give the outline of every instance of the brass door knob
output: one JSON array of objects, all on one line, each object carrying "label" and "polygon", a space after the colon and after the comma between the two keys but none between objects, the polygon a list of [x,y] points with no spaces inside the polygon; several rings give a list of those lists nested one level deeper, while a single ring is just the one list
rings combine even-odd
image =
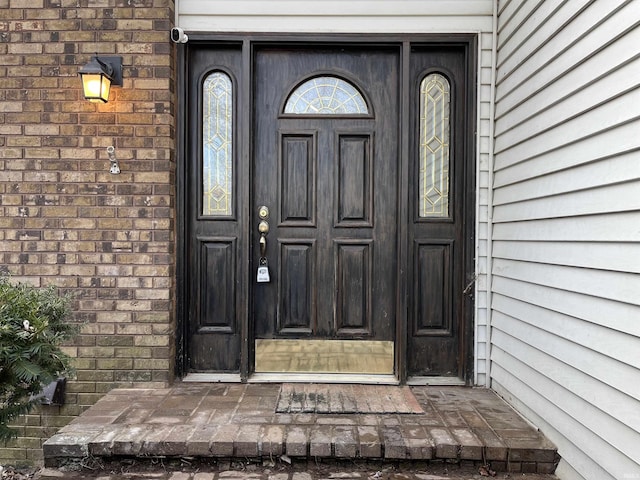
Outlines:
[{"label": "brass door knob", "polygon": [[264,220],[268,219],[269,217],[269,208],[266,206],[260,206],[258,210],[258,214],[261,219]]}]

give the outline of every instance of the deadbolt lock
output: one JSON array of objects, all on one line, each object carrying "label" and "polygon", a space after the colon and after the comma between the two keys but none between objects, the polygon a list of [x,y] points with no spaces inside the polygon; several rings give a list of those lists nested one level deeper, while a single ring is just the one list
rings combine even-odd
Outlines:
[{"label": "deadbolt lock", "polygon": [[260,206],[258,210],[258,214],[261,219],[265,220],[269,218],[269,208],[266,206]]}]

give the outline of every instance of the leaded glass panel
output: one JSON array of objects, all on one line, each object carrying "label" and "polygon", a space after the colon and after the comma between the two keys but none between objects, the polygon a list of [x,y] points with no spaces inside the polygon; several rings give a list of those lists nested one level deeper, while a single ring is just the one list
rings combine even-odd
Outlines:
[{"label": "leaded glass panel", "polygon": [[212,216],[232,216],[233,180],[232,148],[233,122],[233,95],[231,78],[223,72],[218,71],[208,75],[203,85],[203,215]]},{"label": "leaded glass panel", "polygon": [[419,171],[419,217],[449,217],[449,180],[450,108],[450,86],[448,80],[442,75],[436,73],[425,76],[420,85],[420,118]]},{"label": "leaded glass panel", "polygon": [[347,114],[368,114],[368,109],[364,98],[352,84],[340,78],[332,76],[322,76],[310,79],[299,86],[291,93],[285,105],[284,113],[309,115],[320,114],[336,115]]}]

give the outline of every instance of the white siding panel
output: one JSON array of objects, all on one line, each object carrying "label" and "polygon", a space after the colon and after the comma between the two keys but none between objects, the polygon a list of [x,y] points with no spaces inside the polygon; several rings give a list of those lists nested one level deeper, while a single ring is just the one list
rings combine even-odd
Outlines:
[{"label": "white siding panel", "polygon": [[[560,478],[567,480],[587,480],[583,476],[578,473],[572,466],[563,459],[561,459],[556,469],[556,475]],[[572,447],[572,445],[567,445],[567,448]],[[586,471],[592,471],[591,469]],[[500,389],[503,391],[505,389]]]},{"label": "white siding panel", "polygon": [[[604,466],[609,472],[624,472],[623,468],[631,468],[638,455],[636,447],[640,442],[640,434],[624,423],[638,416],[633,410],[624,411],[624,405],[618,410],[614,404],[603,399],[616,399],[624,401],[624,397],[612,397],[614,389],[604,387],[596,381],[589,381],[589,377],[582,374],[578,371],[565,369],[560,370],[552,358],[539,352],[498,331],[495,336],[496,346],[503,342],[506,347],[514,346],[521,349],[515,352],[502,350],[498,345],[492,357],[502,365],[509,365],[509,370],[516,374],[535,378],[533,385],[548,389],[553,385],[562,385],[555,389],[555,395],[550,398],[566,414],[589,431],[592,441],[598,441],[606,450],[609,460]],[[610,411],[628,415],[622,422],[609,415]],[[601,411],[592,401],[602,404],[609,411]],[[590,391],[586,390],[587,386],[595,390]],[[588,398],[582,398],[581,394],[586,394]],[[584,380],[584,383],[578,383],[578,379]],[[553,374],[549,377],[545,374]]]},{"label": "white siding panel", "polygon": [[637,0],[525,0],[499,8],[497,66],[491,232],[488,249],[492,254],[489,316],[491,351],[490,375],[492,387],[542,430],[556,444],[563,459],[557,472],[561,479],[609,479],[640,478],[640,383],[640,131],[640,11]]},{"label": "white siding panel", "polygon": [[[512,1],[510,2],[502,2],[506,5],[500,10],[501,23],[498,30],[500,42],[497,48],[501,47],[511,39],[512,35],[518,31],[526,20],[541,6],[533,2],[524,2]],[[550,2],[557,3],[564,0],[549,0]]]},{"label": "white siding panel", "polygon": [[[522,56],[526,49],[521,45],[528,41],[537,45],[537,35],[541,43],[551,40],[547,33],[556,31],[561,23],[575,15],[575,9],[564,9],[567,14],[563,17],[562,12],[558,12],[567,2],[567,0],[547,0],[543,2],[511,2],[520,7],[519,12],[525,12],[531,14],[526,17],[523,15],[504,18],[504,13],[500,13],[500,21],[498,34],[498,47],[501,53],[499,61],[503,64],[514,54],[521,57],[515,63],[522,63]],[[585,5],[591,0],[570,0]]]},{"label": "white siding panel", "polygon": [[[565,453],[564,457],[573,465],[579,467],[580,472],[587,480],[602,480],[607,479],[622,480],[625,473],[636,473],[635,460],[610,447],[597,432],[592,431],[566,412],[566,408],[571,408],[565,402],[575,403],[575,397],[569,395],[566,399],[561,396],[566,393],[562,387],[551,383],[535,371],[526,367],[514,357],[503,358],[497,357],[496,361],[502,359],[498,364],[510,366],[508,370],[496,367],[495,375],[497,383],[496,388],[500,394],[502,386],[520,400],[525,399],[524,403],[538,415],[546,420],[564,436],[571,440],[578,436],[581,440],[580,447],[572,451],[562,449],[554,435],[549,434],[550,439]],[[535,392],[551,392],[543,397]],[[525,383],[518,379],[527,379]]]},{"label": "white siding panel", "polygon": [[[640,338],[640,307],[633,305],[603,299],[592,295],[586,295],[554,288],[501,277],[496,277],[493,284],[493,292],[509,298],[513,298],[549,310],[553,310],[559,313],[570,317],[579,318],[583,321],[609,328],[614,332],[619,332],[618,342],[625,338],[628,345],[619,348],[623,350],[630,349],[637,352],[637,340],[633,340],[633,337]],[[637,367],[637,356],[631,356],[630,360],[634,361]],[[563,329],[558,325],[557,329],[560,333]]]},{"label": "white siding panel", "polygon": [[493,78],[493,55],[494,35],[490,32],[481,32],[479,38],[479,44],[480,52],[478,60],[479,82],[479,106],[477,114],[478,129],[477,142],[477,148],[478,152],[476,169],[477,173],[476,192],[476,240],[475,267],[476,278],[474,296],[475,303],[474,326],[474,384],[485,386],[489,384],[487,363],[488,359],[487,307],[488,303],[487,284],[488,241],[489,201],[489,194],[492,183],[489,176],[490,154],[490,147],[492,143],[493,127],[491,120],[491,86]]},{"label": "white siding panel", "polygon": [[[639,353],[633,346],[633,338],[626,342],[620,342],[620,331],[601,324],[594,323],[575,317],[565,315],[559,312],[528,303],[520,299],[508,297],[504,295],[494,295],[493,300],[493,308],[500,312],[521,312],[518,319],[532,326],[598,353],[633,367]],[[636,411],[636,415],[640,415],[640,411]],[[637,313],[640,314],[639,307]],[[513,324],[517,324],[516,319]]]},{"label": "white siding panel", "polygon": [[527,101],[522,105],[529,110],[528,115],[537,111],[535,115],[526,118],[524,108],[522,109],[520,118],[510,114],[502,117],[496,125],[496,148],[500,149],[505,145],[516,145],[536,136],[553,127],[586,113],[612,98],[637,88],[640,71],[640,59],[622,66],[595,82],[582,88],[571,95],[560,100],[545,110],[537,110],[534,102]]},{"label": "white siding panel", "polygon": [[528,178],[532,178],[586,163],[597,159],[608,158],[624,153],[640,149],[640,122],[636,121],[618,126],[614,129],[601,132],[583,139],[577,143],[564,145],[539,157],[529,159],[523,163],[521,158],[512,160],[508,154],[500,157],[500,171],[495,172],[494,179],[494,186],[498,187],[515,183]]},{"label": "white siding panel", "polygon": [[593,242],[523,242],[501,241],[495,240],[493,246],[494,258],[561,265],[590,268],[613,271],[626,271],[640,274],[640,243],[612,243],[600,244]]},{"label": "white siding panel", "polygon": [[[589,403],[589,408],[597,407],[626,425],[627,429],[617,428],[626,440],[640,439],[640,412],[634,399],[640,394],[640,372],[632,366],[615,360],[570,341],[504,314],[495,313],[492,334],[492,344],[531,364],[531,368],[536,368],[536,363],[533,358],[543,363],[538,367],[538,373],[553,377],[561,377],[565,379],[556,383],[575,394],[577,390],[582,393],[582,399]],[[611,423],[612,419],[608,417],[600,419],[594,418],[593,422]],[[587,407],[582,404],[578,410],[582,411]],[[600,425],[594,432],[602,430]],[[633,427],[637,430],[633,436]],[[590,385],[590,390],[584,387]]]},{"label": "white siding panel", "polygon": [[497,206],[494,209],[494,221],[499,222],[528,220],[532,219],[566,217],[613,212],[632,211],[640,210],[640,197],[638,193],[640,186],[640,180],[626,183],[613,185],[546,197]]},{"label": "white siding panel", "polygon": [[521,181],[515,184],[507,185],[494,185],[503,187],[496,190],[493,199],[495,205],[499,205],[564,193],[595,188],[605,185],[612,185],[628,181],[630,179],[638,179],[640,189],[640,151],[634,151],[625,154],[602,160],[579,165],[571,169],[565,169],[542,176],[529,178],[530,172],[527,172],[524,163],[513,167],[512,174],[517,176]]},{"label": "white siding panel", "polygon": [[361,17],[356,20],[342,15],[336,16],[331,15],[311,17],[307,16],[295,17],[288,17],[280,16],[269,18],[255,16],[249,17],[239,15],[222,17],[218,16],[210,18],[201,16],[181,17],[181,23],[186,31],[200,31],[231,32],[240,31],[263,32],[291,32],[302,33],[311,32],[318,33],[424,33],[462,33],[478,31],[483,29],[490,28],[490,23],[479,19],[475,21],[461,21],[460,17],[450,16],[444,16],[438,17],[438,22],[425,23],[422,18],[411,16],[398,16],[391,18],[380,15]]},{"label": "white siding panel", "polygon": [[581,217],[563,218],[502,223],[493,226],[494,239],[518,241],[524,240],[573,241],[578,242],[587,241],[610,242],[638,242],[640,238],[640,212],[631,212],[627,213],[615,213],[604,215]]},{"label": "white siding panel", "polygon": [[560,265],[548,265],[499,259],[494,259],[493,266],[493,275],[545,286],[567,291],[628,303],[632,305],[640,305],[640,295],[638,295],[638,276],[632,273],[622,272],[611,272],[599,270],[590,270],[586,276],[584,269]]},{"label": "white siding panel", "polygon": [[[495,122],[497,135],[520,124],[527,119],[557,104],[574,94],[596,83],[603,89],[595,94],[606,94],[610,88],[619,91],[623,91],[637,84],[636,78],[627,77],[637,72],[640,53],[637,48],[639,40],[637,31],[631,31],[626,34],[615,43],[608,45],[596,54],[583,61],[557,80],[534,93],[526,92],[527,97],[520,100],[519,104],[508,111],[508,115],[504,114]],[[620,68],[625,69],[623,74],[616,72]],[[602,81],[607,81],[607,85],[602,88]],[[626,86],[620,88],[621,83]]]},{"label": "white siding panel", "polygon": [[[496,170],[542,154],[589,137],[593,135],[634,120],[640,117],[640,110],[629,108],[629,105],[640,105],[640,87],[632,91],[591,110],[586,114],[569,120],[564,123],[544,132],[532,139],[513,145],[501,144],[500,146],[496,145],[496,154],[507,153],[508,161],[496,159]],[[599,121],[595,122],[596,117]]]},{"label": "white siding panel", "polygon": [[[521,24],[513,22],[511,18],[504,18],[501,12],[498,27],[498,48],[501,56],[497,60],[497,66],[499,67],[509,60],[515,64],[513,71],[532,53],[532,45],[539,46],[546,44],[573,18],[577,15],[579,11],[589,4],[593,0],[546,0],[542,2],[535,1],[515,2],[530,6],[526,7],[534,13]],[[506,36],[503,32],[508,32],[513,30],[513,35]],[[503,68],[503,77],[506,70]],[[533,52],[537,48],[533,47]]]},{"label": "white siding panel", "polygon": [[492,2],[485,0],[397,0],[390,2],[386,0],[351,0],[347,3],[342,0],[318,0],[314,1],[286,0],[274,0],[267,2],[263,0],[179,0],[179,14],[184,15],[210,15],[214,16],[237,15],[296,16],[338,14],[355,16],[372,15],[424,15],[431,16],[448,15],[471,16],[492,14]]},{"label": "white siding panel", "polygon": [[[598,448],[604,446],[595,435],[565,413],[545,397],[510,372],[496,365],[493,389],[538,426],[557,446],[559,451],[563,452],[563,458],[557,472],[558,474],[575,472],[577,476],[560,476],[561,480],[618,480],[595,459],[598,455]],[[571,439],[577,435],[584,440],[582,448],[578,447]],[[567,462],[568,458],[571,462],[569,467],[562,468],[562,464]]]},{"label": "white siding panel", "polygon": [[268,32],[318,32],[335,33],[364,32],[369,33],[454,32],[491,31],[492,2],[488,0],[398,0],[394,1],[376,0],[319,0],[302,2],[298,0],[177,0],[177,25],[189,31],[216,31],[220,32],[237,31]]},{"label": "white siding panel", "polygon": [[[553,34],[553,41],[548,41],[550,32],[546,32],[544,28],[535,32],[529,29],[521,31],[523,35],[532,36],[527,43],[519,47],[519,56],[513,56],[503,64],[500,55],[498,59],[497,83],[499,90],[496,106],[498,116],[508,108],[501,104],[505,96],[529,81],[534,74],[537,88],[552,82],[574,66],[595,53],[609,43],[614,35],[633,29],[637,23],[637,6],[633,0],[608,0],[591,2],[588,8],[579,13],[568,25],[552,25],[561,28]],[[575,14],[584,0],[567,3],[568,12]],[[531,91],[527,89],[516,93]]]}]

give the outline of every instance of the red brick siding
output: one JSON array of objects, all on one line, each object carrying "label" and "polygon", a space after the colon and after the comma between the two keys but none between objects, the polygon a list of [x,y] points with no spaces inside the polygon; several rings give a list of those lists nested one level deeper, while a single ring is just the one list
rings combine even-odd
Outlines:
[{"label": "red brick siding", "polygon": [[[10,273],[15,280],[42,286],[52,284],[75,295],[76,320],[83,323],[82,334],[66,350],[76,358],[77,378],[68,384],[65,407],[46,407],[19,422],[21,438],[0,447],[0,464],[31,462],[41,459],[41,442],[115,386],[163,386],[172,380],[174,359],[174,302],[175,108],[174,75],[175,49],[168,36],[174,17],[173,0],[0,0],[0,270]],[[110,103],[101,106],[82,100],[78,70],[95,53],[123,56],[124,86],[112,89]],[[106,146],[114,145],[122,174],[110,175]]]}]

